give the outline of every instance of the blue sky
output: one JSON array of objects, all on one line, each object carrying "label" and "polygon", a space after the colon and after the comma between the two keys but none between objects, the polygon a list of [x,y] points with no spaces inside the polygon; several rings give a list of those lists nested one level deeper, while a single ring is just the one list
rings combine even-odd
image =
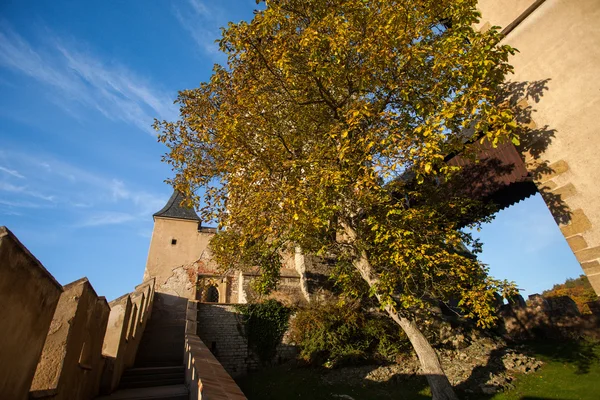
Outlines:
[{"label": "blue sky", "polygon": [[[7,225],[63,285],[87,275],[99,294],[111,299],[131,290],[142,279],[152,227],[152,214],[164,205],[172,191],[163,181],[172,173],[159,159],[166,149],[157,142],[151,126],[153,118],[174,120],[178,109],[172,104],[178,90],[195,87],[209,78],[213,64],[224,60],[214,41],[228,21],[249,20],[256,5],[254,0],[206,1],[194,0],[166,1],[97,1],[89,2],[58,0],[50,2],[11,0],[0,3],[0,225]],[[490,265],[495,276],[514,280],[528,293],[540,291],[568,277],[577,277],[582,271],[538,195],[498,214],[497,220],[482,230],[481,236],[486,244],[482,260]]]}]

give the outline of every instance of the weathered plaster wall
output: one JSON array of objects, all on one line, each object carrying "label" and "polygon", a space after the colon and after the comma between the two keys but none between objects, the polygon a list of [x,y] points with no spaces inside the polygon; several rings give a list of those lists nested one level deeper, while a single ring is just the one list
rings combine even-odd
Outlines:
[{"label": "weathered plaster wall", "polygon": [[124,369],[127,340],[127,330],[132,313],[132,302],[129,293],[116,299],[109,303],[111,309],[109,316],[102,349],[102,354],[106,361],[102,379],[101,393],[107,394],[115,390],[117,386]]},{"label": "weathered plaster wall", "polygon": [[34,398],[54,395],[53,399],[90,399],[96,395],[103,367],[103,360],[101,356],[101,350],[109,314],[109,308],[104,298],[99,298],[86,278],[84,278],[63,287],[63,292],[60,297],[31,387],[31,394]]},{"label": "weathered plaster wall", "polygon": [[151,279],[135,287],[135,291],[112,301],[110,305],[111,309],[102,349],[102,355],[105,361],[105,367],[103,371],[101,383],[101,393],[107,394],[115,390],[125,369],[133,365],[147,324],[150,318],[154,300],[154,280]]},{"label": "weathered plaster wall", "polygon": [[0,305],[0,320],[4,329],[0,343],[0,398],[20,400],[28,398],[28,393],[55,309],[58,303],[62,288],[35,257],[30,253],[6,227],[0,227]]},{"label": "weathered plaster wall", "polygon": [[[183,220],[168,218],[155,217],[154,226],[145,273],[144,280],[152,277],[156,278],[156,291],[185,298],[194,299],[195,294],[194,287],[194,280],[189,278],[196,272],[214,272],[215,266],[210,260],[210,253],[208,249],[209,240],[215,234],[205,229],[198,231],[198,221]],[[176,244],[172,244],[172,240],[176,240]]]},{"label": "weathered plaster wall", "polygon": [[[509,60],[515,68],[515,74],[510,79],[515,82],[544,83],[547,89],[543,90],[538,101],[533,96],[526,100],[533,110],[533,119],[536,125],[550,143],[541,155],[524,154],[531,169],[546,161],[553,171],[537,176],[537,185],[557,196],[567,205],[571,212],[570,223],[561,225],[562,231],[594,288],[600,295],[600,188],[598,177],[600,169],[600,135],[597,122],[597,114],[600,107],[600,45],[600,25],[600,0],[548,0],[538,2],[539,6],[508,33],[503,42],[516,48],[520,51]],[[478,5],[483,15],[481,26],[497,25],[506,26],[532,1],[481,0]]]}]

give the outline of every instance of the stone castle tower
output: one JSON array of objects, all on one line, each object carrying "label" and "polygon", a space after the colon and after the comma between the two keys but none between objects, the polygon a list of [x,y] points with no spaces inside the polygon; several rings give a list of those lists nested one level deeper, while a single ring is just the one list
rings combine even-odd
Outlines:
[{"label": "stone castle tower", "polygon": [[211,238],[217,231],[213,228],[202,227],[200,218],[193,209],[180,205],[184,199],[181,193],[175,191],[167,203],[161,210],[153,214],[154,226],[144,276],[144,280],[155,278],[157,283],[156,291],[167,294],[194,300],[196,296],[195,285],[196,281],[195,274],[199,272],[211,272],[217,268],[210,263],[210,257],[208,246]]}]

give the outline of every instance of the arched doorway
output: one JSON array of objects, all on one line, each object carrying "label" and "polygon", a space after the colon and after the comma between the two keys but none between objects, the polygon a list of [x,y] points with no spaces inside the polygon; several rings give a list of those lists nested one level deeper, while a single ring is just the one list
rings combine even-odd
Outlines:
[{"label": "arched doorway", "polygon": [[219,301],[219,292],[217,287],[213,285],[211,285],[206,289],[205,302],[214,303],[218,303]]}]

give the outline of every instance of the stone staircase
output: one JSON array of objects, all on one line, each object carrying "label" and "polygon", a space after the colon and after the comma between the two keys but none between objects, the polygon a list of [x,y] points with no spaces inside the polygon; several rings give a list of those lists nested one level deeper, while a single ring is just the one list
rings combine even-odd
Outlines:
[{"label": "stone staircase", "polygon": [[160,367],[152,367],[132,368],[125,371],[121,379],[118,390],[108,396],[97,397],[97,400],[183,400],[189,399],[189,393],[185,383],[185,373],[184,366],[162,366]]}]

